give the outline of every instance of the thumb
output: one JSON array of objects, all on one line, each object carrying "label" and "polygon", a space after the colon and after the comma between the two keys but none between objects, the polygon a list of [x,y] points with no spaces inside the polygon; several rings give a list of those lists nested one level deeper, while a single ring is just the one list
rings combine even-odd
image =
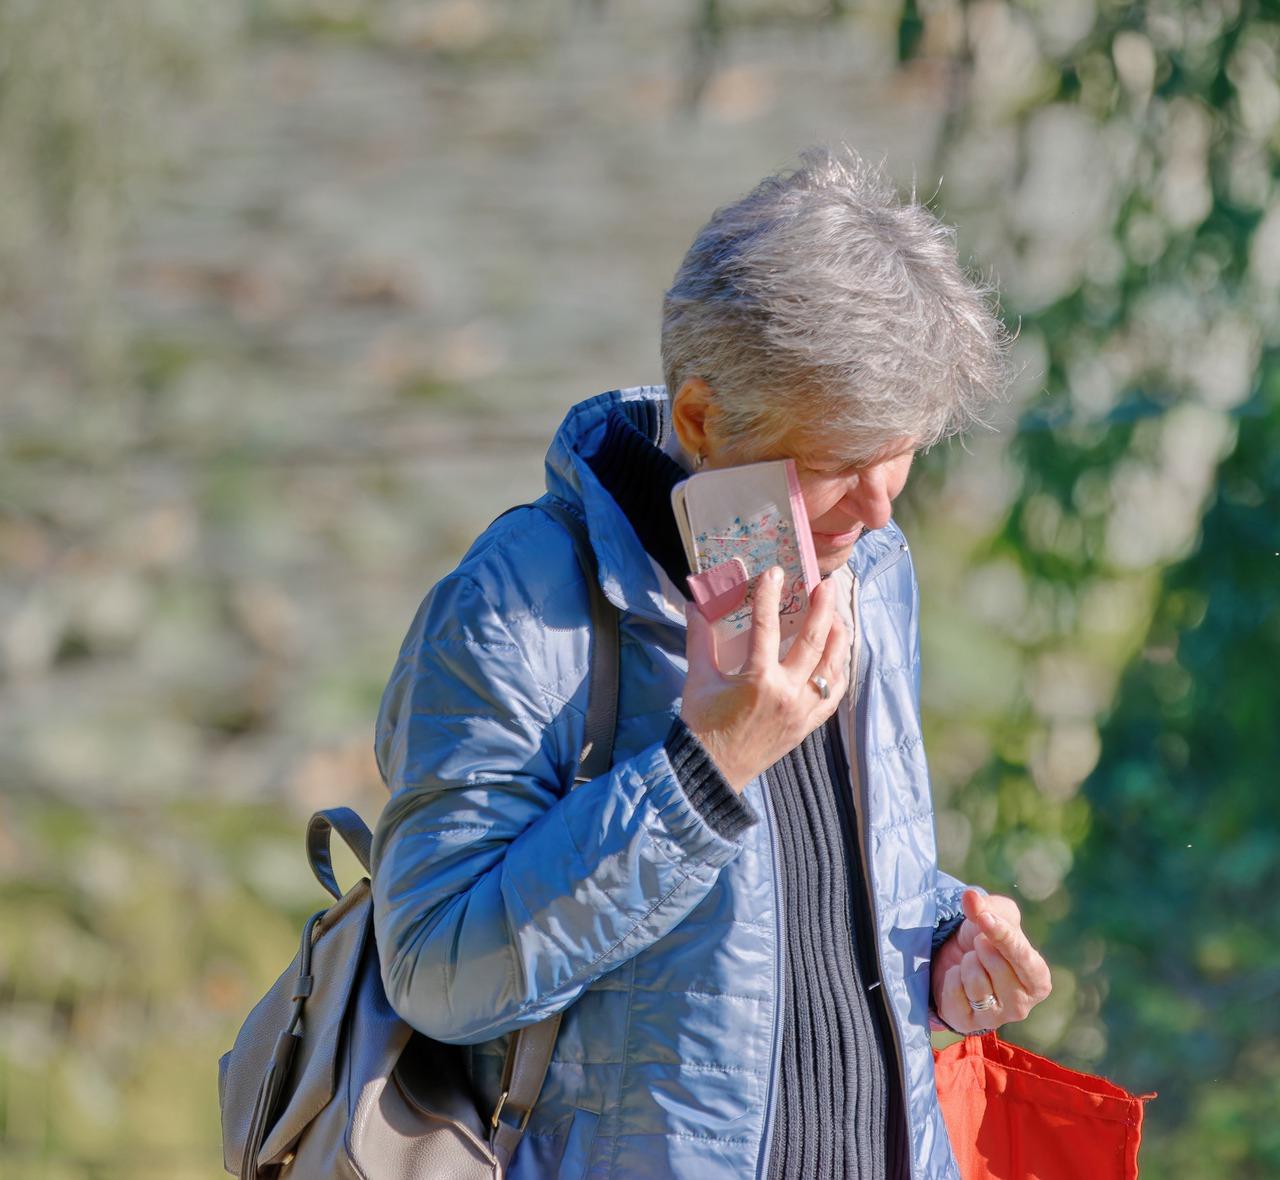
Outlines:
[{"label": "thumb", "polygon": [[962,909],[966,917],[972,921],[976,922],[980,915],[987,910],[986,897],[974,889],[966,889],[963,894],[961,900]]}]

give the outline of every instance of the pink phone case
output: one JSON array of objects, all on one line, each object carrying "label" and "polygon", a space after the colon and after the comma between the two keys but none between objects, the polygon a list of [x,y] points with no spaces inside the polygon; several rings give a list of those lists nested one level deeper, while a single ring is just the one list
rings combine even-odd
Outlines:
[{"label": "pink phone case", "polygon": [[786,575],[782,590],[779,618],[780,640],[785,649],[807,615],[809,594],[819,582],[816,554],[794,463],[788,459],[695,473],[673,492],[673,504],[691,566],[700,571],[688,577],[689,591],[705,617],[713,623],[717,652],[723,671],[734,672],[744,663],[749,648],[754,590],[760,575],[773,564],[782,566]]}]

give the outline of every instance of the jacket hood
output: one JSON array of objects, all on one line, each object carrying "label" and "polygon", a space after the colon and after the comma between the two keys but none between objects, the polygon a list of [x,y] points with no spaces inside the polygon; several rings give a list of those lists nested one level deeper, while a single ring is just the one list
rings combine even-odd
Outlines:
[{"label": "jacket hood", "polygon": [[[665,622],[673,620],[661,589],[659,575],[626,516],[587,463],[603,444],[610,415],[618,409],[658,446],[663,446],[670,430],[669,406],[664,385],[643,385],[599,394],[572,407],[557,431],[546,456],[547,491],[581,511],[599,564],[601,588],[617,607]],[[849,564],[859,579],[865,582],[882,562],[895,558],[906,545],[899,527],[892,521],[883,528],[865,533],[856,543]]]}]

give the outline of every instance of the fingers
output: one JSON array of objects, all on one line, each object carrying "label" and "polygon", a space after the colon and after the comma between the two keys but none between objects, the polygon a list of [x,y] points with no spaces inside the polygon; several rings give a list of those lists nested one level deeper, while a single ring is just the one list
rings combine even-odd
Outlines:
[{"label": "fingers", "polygon": [[969,1028],[969,1017],[972,1013],[963,985],[961,966],[957,964],[949,968],[935,997],[935,1006],[948,1025],[961,1032]]},{"label": "fingers", "polygon": [[[995,1015],[1002,1006],[1000,995],[980,956],[974,952],[967,952],[960,962],[961,983],[970,1009],[974,1014],[974,1019],[983,1027],[990,1027],[994,1023]],[[979,1011],[973,1008],[973,1004],[986,1002],[993,997],[998,1001],[997,1008]]]},{"label": "fingers", "polygon": [[984,900],[972,925],[978,929],[972,946],[997,994],[1006,1020],[1024,1019],[1034,1006],[1051,993],[1051,978],[1047,963],[1022,931],[1019,911],[1012,899],[992,895]]},{"label": "fingers", "polygon": [[977,961],[991,986],[990,991],[1000,1000],[1000,1010],[1005,1020],[1015,1020],[1024,1018],[1030,1010],[1026,990],[1006,959],[996,950],[985,934],[980,934],[975,941],[974,951],[970,953]]},{"label": "fingers", "polygon": [[839,618],[833,618],[821,656],[811,674],[806,677],[813,691],[812,681],[821,676],[826,680],[829,687],[829,697],[824,699],[814,691],[814,703],[820,720],[824,720],[835,712],[847,691],[847,669],[849,654],[845,628]]},{"label": "fingers", "polygon": [[[680,716],[703,743],[732,787],[740,790],[837,711],[847,689],[848,631],[835,617],[834,592],[827,585],[815,591],[809,615],[799,629],[812,650],[788,651],[786,662],[779,659],[780,611],[783,571],[775,566],[754,582],[753,623],[747,642],[747,657],[739,674],[723,674],[716,659],[714,628],[700,611],[687,608],[688,632],[686,646],[688,665]],[[825,682],[815,680],[815,667]]]},{"label": "fingers", "polygon": [[834,612],[834,598],[830,583],[823,581],[810,596],[810,609],[782,664],[798,678],[807,679],[819,670],[818,665],[823,661],[832,628]]},{"label": "fingers", "polygon": [[1034,967],[1027,954],[1039,958],[1021,928],[1021,914],[1016,902],[1011,898],[996,894],[985,895],[974,889],[966,889],[962,895],[961,905],[967,919],[961,926],[962,942],[965,950],[972,950],[974,937],[979,933],[985,933],[1002,953],[1006,953],[1014,963],[1027,958],[1028,965]]},{"label": "fingers", "polygon": [[847,671],[850,660],[850,653],[845,625],[838,616],[833,616],[822,654],[815,672],[826,677],[832,686],[833,695],[842,696],[847,685]]},{"label": "fingers", "polygon": [[[948,969],[939,992],[935,996],[935,1007],[947,1024],[957,1031],[970,1032],[995,1028],[1011,1019],[1002,996],[979,955],[970,950],[959,962]],[[977,1010],[974,1005],[995,1000],[995,1004]]]},{"label": "fingers", "polygon": [[[960,902],[967,918],[939,953],[951,956],[934,1002],[945,1021],[959,1031],[989,1029],[1026,1018],[1034,1007],[1048,996],[1053,988],[1048,965],[1022,931],[1020,911],[1013,899],[996,895],[984,896],[973,890],[966,890]],[[974,1010],[971,1002],[980,1002],[990,996],[996,999],[994,1008]]]},{"label": "fingers", "polygon": [[[815,675],[822,675],[833,688],[832,697],[838,700],[844,694],[846,665],[848,658],[846,629],[835,613],[834,595],[829,583],[823,582],[813,592],[805,621],[781,663],[797,681],[810,679]],[[759,579],[753,607],[752,632],[744,671],[762,671],[778,661],[780,627],[778,614],[783,576],[780,567],[774,567]]]},{"label": "fingers", "polygon": [[1018,986],[1038,1002],[1051,992],[1051,978],[1048,966],[1042,955],[1033,947],[1019,926],[1015,927],[994,914],[986,914],[981,921],[981,940],[985,939],[993,952],[1005,961]]},{"label": "fingers", "polygon": [[752,609],[752,624],[747,659],[743,671],[762,671],[777,662],[779,647],[779,612],[783,570],[775,565],[757,580]]},{"label": "fingers", "polygon": [[687,603],[685,609],[687,626],[686,643],[686,655],[690,672],[705,670],[718,671],[716,657],[713,627],[695,603]]}]

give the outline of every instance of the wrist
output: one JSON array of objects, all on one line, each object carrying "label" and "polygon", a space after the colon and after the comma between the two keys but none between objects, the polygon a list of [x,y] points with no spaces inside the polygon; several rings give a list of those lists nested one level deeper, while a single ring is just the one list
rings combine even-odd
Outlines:
[{"label": "wrist", "polygon": [[734,760],[725,747],[725,743],[718,743],[714,736],[704,736],[691,731],[704,748],[719,773],[734,793],[740,795],[754,776],[734,764]]},{"label": "wrist", "polygon": [[680,717],[673,722],[664,744],[667,755],[680,786],[692,806],[715,831],[725,839],[735,840],[757,820],[754,810],[727,781],[698,737]]},{"label": "wrist", "polygon": [[727,742],[719,734],[702,732],[686,718],[682,715],[679,720],[686,730],[697,742],[717,771],[733,792],[740,795],[754,776],[737,765]]}]

